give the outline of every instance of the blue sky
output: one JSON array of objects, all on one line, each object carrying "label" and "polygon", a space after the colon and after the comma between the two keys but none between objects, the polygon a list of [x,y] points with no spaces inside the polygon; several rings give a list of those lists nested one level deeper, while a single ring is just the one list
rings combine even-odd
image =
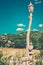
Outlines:
[{"label": "blue sky", "polygon": [[[33,18],[32,25],[31,29],[34,30],[32,29],[36,29],[40,31],[39,23],[40,24],[42,24],[43,22],[43,1],[41,0],[0,0],[0,34],[5,34],[3,33],[11,34],[15,34],[21,32],[25,32],[27,30],[29,21],[28,17],[29,15],[28,9],[28,5],[30,2],[31,1],[33,3],[34,7]],[[19,31],[21,30],[17,31],[17,28],[21,28],[23,30]],[[19,24],[23,24],[21,26],[17,25]]]}]

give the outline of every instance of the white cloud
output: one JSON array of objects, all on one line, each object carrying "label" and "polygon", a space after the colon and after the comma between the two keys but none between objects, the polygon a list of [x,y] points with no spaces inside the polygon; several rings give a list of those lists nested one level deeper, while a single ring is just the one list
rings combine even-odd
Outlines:
[{"label": "white cloud", "polygon": [[42,27],[42,24],[39,24],[39,27]]},{"label": "white cloud", "polygon": [[17,28],[16,31],[23,31],[25,29],[21,28]]},{"label": "white cloud", "polygon": [[4,33],[4,35],[7,35],[7,33]]},{"label": "white cloud", "polygon": [[28,31],[28,30],[29,29],[25,30]]},{"label": "white cloud", "polygon": [[33,31],[39,31],[37,29],[33,29]]},{"label": "white cloud", "polygon": [[35,1],[35,4],[39,4],[43,2],[41,1]]},{"label": "white cloud", "polygon": [[30,31],[29,30],[31,31],[31,29],[27,29],[26,31]]},{"label": "white cloud", "polygon": [[19,27],[24,26],[25,28],[25,25],[23,24],[17,24],[17,26],[21,26]]},{"label": "white cloud", "polygon": [[34,0],[37,1],[39,0]]}]

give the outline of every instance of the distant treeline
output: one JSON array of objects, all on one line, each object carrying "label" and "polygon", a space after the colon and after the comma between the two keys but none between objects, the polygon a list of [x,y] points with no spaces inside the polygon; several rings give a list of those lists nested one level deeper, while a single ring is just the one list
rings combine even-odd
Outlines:
[{"label": "distant treeline", "polygon": [[[0,38],[0,47],[5,47],[12,48],[10,47],[15,48],[26,48],[26,33],[28,32],[23,33],[25,32],[17,34],[13,34],[1,35]],[[43,49],[43,32],[33,31],[31,31],[30,38],[30,42],[32,42],[34,47],[34,49]]]}]

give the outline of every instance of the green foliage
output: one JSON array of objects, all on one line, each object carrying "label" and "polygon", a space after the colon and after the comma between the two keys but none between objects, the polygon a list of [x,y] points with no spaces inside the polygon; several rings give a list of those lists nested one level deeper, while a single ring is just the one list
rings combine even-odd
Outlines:
[{"label": "green foliage", "polygon": [[40,59],[42,59],[40,54],[37,54],[35,57],[36,61],[35,65],[42,65],[42,60]]},{"label": "green foliage", "polygon": [[7,57],[2,57],[1,60],[2,65],[8,65],[7,61]]},{"label": "green foliage", "polygon": [[41,49],[43,49],[43,33],[41,33],[41,35],[39,39],[39,42],[41,46]]},{"label": "green foliage", "polygon": [[31,38],[30,36],[31,41],[33,44],[34,45],[34,49],[40,49],[39,46],[40,48],[39,44],[40,45],[39,43],[40,33],[36,31],[33,32],[32,30],[31,34]]},{"label": "green foliage", "polygon": [[41,62],[36,62],[36,64],[34,65],[41,65]]},{"label": "green foliage", "polygon": [[[26,33],[20,33],[18,34],[10,34],[0,36],[0,47],[8,47],[11,48],[9,47],[16,48],[25,48],[26,46]],[[35,31],[31,31],[30,37],[30,41],[33,43],[34,49],[43,49],[43,33],[41,32]],[[3,36],[6,38],[4,40],[2,37]],[[8,40],[12,42],[10,44],[8,41]]]},{"label": "green foliage", "polygon": [[0,50],[0,65],[7,65],[5,61],[7,60],[3,58],[2,60],[3,54],[2,50],[1,52]]}]

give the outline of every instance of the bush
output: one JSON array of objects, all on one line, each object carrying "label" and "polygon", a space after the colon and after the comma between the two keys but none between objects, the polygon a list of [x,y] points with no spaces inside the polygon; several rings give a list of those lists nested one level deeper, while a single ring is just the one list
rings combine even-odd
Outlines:
[{"label": "bush", "polygon": [[36,63],[35,65],[41,65],[41,61],[37,62]]},{"label": "bush", "polygon": [[2,62],[0,62],[0,65],[6,65]]}]

